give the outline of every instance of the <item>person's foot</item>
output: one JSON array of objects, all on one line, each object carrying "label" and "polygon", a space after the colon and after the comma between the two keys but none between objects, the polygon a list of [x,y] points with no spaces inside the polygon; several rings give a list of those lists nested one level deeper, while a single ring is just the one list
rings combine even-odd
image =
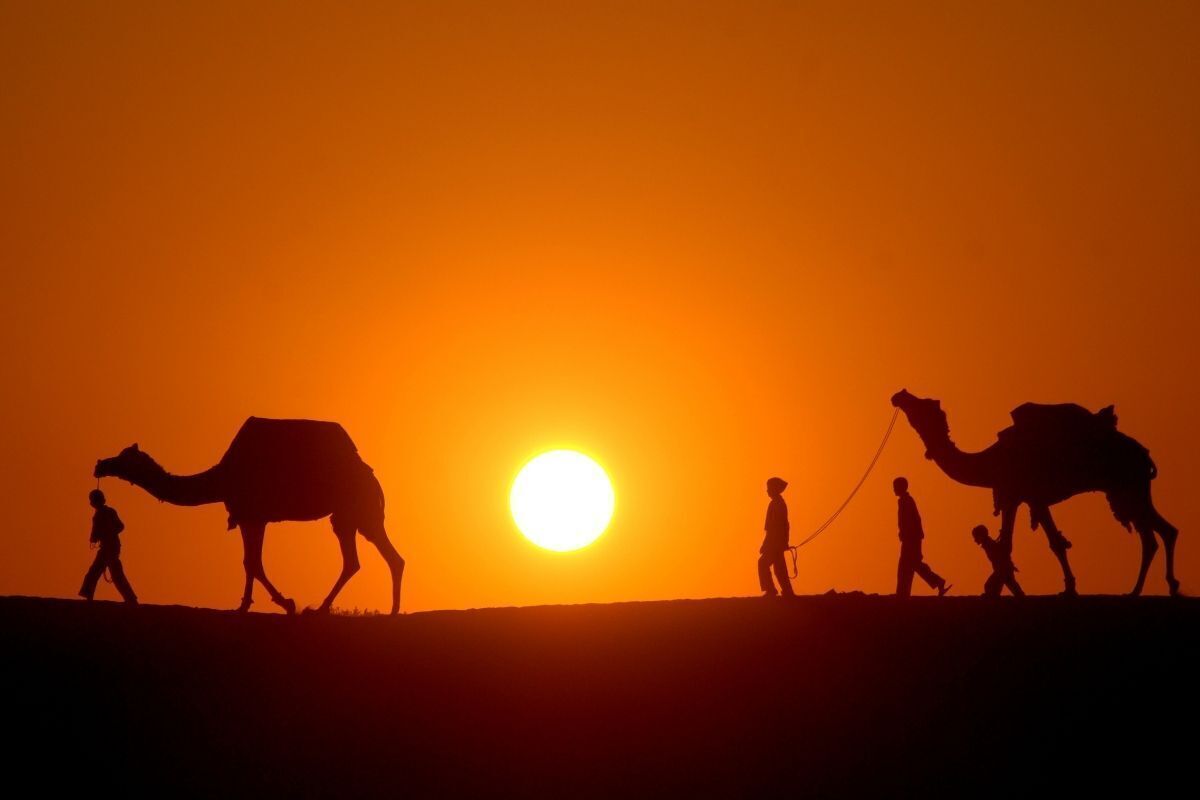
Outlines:
[{"label": "person's foot", "polygon": [[79,591],[77,595],[86,601],[91,602],[93,601],[93,596],[83,591]]},{"label": "person's foot", "polygon": [[953,585],[944,581],[943,581],[938,588],[938,597],[943,596],[947,594]]}]

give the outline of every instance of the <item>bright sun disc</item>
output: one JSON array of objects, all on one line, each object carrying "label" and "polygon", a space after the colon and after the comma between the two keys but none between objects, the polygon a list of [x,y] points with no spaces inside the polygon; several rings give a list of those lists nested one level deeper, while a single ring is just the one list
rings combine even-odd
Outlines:
[{"label": "bright sun disc", "polygon": [[532,542],[544,548],[560,552],[578,549],[594,541],[606,528],[613,514],[615,499],[612,484],[603,469],[593,460],[579,452],[568,450],[554,450],[535,457],[522,468],[513,484],[510,494],[510,507],[513,518],[520,531]]}]

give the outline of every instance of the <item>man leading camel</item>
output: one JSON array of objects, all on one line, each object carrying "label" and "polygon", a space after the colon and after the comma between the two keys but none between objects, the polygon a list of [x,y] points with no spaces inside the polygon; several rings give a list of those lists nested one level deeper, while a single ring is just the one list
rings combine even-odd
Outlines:
[{"label": "man leading camel", "polygon": [[90,542],[98,547],[98,552],[83,581],[79,595],[88,601],[92,601],[98,582],[106,569],[109,573],[114,585],[127,604],[135,605],[139,602],[126,577],[119,557],[121,548],[119,535],[125,528],[115,509],[107,505],[105,495],[98,488],[90,492],[89,501],[94,509]]},{"label": "man leading camel", "polygon": [[[761,589],[766,597],[776,597],[779,593],[786,597],[794,597],[786,565],[785,556],[789,543],[790,525],[788,519],[787,506],[782,495],[788,484],[782,478],[774,477],[767,481],[767,493],[770,498],[764,527],[765,533],[758,561],[758,575]],[[779,591],[777,592],[771,578],[772,569],[779,584]]]},{"label": "man leading camel", "polygon": [[897,477],[893,483],[893,488],[898,500],[898,523],[901,548],[898,569],[896,594],[900,597],[908,597],[911,593],[911,587],[914,574],[918,575],[932,588],[936,589],[939,596],[945,595],[951,586],[924,562],[922,551],[923,528],[921,518],[915,502],[908,490],[909,486],[906,477]]}]

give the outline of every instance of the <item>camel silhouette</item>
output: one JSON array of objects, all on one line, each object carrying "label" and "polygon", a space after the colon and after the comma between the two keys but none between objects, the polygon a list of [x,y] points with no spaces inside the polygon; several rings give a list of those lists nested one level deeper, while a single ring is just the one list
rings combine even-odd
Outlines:
[{"label": "camel silhouette", "polygon": [[240,528],[244,546],[245,590],[239,611],[246,612],[252,602],[253,581],[258,578],[273,600],[290,614],[295,613],[295,601],[283,596],[267,579],[261,558],[266,525],[271,522],[316,520],[329,516],[343,556],[342,572],[318,611],[327,612],[343,586],[359,569],[355,532],[374,544],[390,568],[392,579],[392,614],[398,613],[400,588],[405,563],[388,538],[384,526],[384,496],[371,468],[363,462],[347,432],[337,423],[306,420],[283,420],[249,417],[241,427],[220,462],[204,472],[187,476],[171,475],[135,444],[114,457],[97,461],[94,473],[96,478],[114,476],[142,488],[161,501],[186,506],[223,502],[229,515],[228,529]]},{"label": "camel silhouette", "polygon": [[1047,405],[1027,403],[1012,411],[1013,425],[1001,431],[996,442],[984,450],[972,453],[961,451],[951,439],[946,415],[938,400],[918,398],[903,389],[892,397],[892,404],[902,411],[925,445],[927,458],[933,460],[948,476],[959,483],[993,489],[994,513],[1001,516],[1000,540],[1010,552],[1016,511],[1022,503],[1029,505],[1032,529],[1043,528],[1063,571],[1066,595],[1077,592],[1066,552],[1070,546],[1050,515],[1051,506],[1083,492],[1104,491],[1114,516],[1127,529],[1136,529],[1142,544],[1142,561],[1132,595],[1140,594],[1157,548],[1155,532],[1165,545],[1167,582],[1172,595],[1177,595],[1180,587],[1174,573],[1174,548],[1178,530],[1159,514],[1152,503],[1150,482],[1158,473],[1147,449],[1131,437],[1117,431],[1117,418],[1111,405],[1095,414],[1075,404]]}]

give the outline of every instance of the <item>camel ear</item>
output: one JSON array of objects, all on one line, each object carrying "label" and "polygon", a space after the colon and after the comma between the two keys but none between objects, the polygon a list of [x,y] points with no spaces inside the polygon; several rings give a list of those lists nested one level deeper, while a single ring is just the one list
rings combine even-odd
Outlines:
[{"label": "camel ear", "polygon": [[130,449],[134,451],[135,452],[140,452],[139,446],[137,443],[133,443],[135,444],[132,444]]}]

